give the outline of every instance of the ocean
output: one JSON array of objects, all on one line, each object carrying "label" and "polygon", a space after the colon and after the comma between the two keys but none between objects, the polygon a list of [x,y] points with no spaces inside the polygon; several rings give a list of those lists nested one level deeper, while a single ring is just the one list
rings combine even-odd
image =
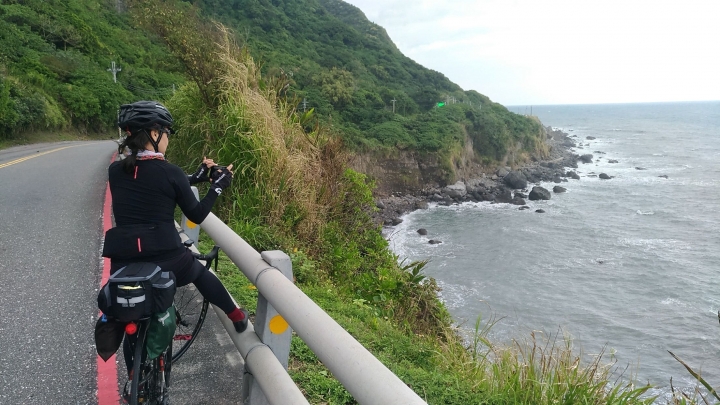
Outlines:
[{"label": "ocean", "polygon": [[[713,386],[720,389],[720,202],[720,102],[687,102],[681,103],[533,106],[531,111],[545,124],[562,130],[584,145],[576,150],[577,154],[593,153],[595,163],[577,165],[581,179],[561,184],[568,192],[554,195],[547,201],[527,201],[532,210],[519,211],[516,205],[476,203],[448,206],[433,206],[404,215],[402,223],[387,232],[392,250],[402,258],[413,260],[430,259],[424,272],[438,281],[444,303],[468,337],[478,317],[500,319],[489,335],[497,344],[530,337],[531,331],[543,331],[547,336],[567,335],[586,360],[604,349],[606,362],[617,361],[615,366],[641,383],[651,383],[661,399],[669,394],[671,377],[675,388],[695,386],[695,380],[667,351],[672,351],[697,371]],[[605,181],[593,176],[604,172],[615,178]],[[525,113],[529,107],[509,107],[512,112]],[[427,228],[428,236],[419,236],[418,228]],[[430,245],[429,239],[441,240],[442,244]],[[556,184],[542,183],[549,191]]]}]

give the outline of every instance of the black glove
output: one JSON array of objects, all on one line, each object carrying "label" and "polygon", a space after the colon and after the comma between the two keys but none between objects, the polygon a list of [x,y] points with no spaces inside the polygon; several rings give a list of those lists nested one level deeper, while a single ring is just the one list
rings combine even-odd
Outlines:
[{"label": "black glove", "polygon": [[199,167],[196,172],[188,176],[190,184],[195,184],[207,181],[209,181],[208,173],[209,169],[203,162]]},{"label": "black glove", "polygon": [[230,186],[232,181],[232,173],[225,167],[217,166],[212,168],[210,176],[212,185],[211,187],[219,196],[222,191]]}]

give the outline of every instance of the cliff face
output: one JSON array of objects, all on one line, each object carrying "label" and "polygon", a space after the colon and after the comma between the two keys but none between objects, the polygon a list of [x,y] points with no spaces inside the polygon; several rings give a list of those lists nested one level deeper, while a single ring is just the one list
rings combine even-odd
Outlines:
[{"label": "cliff face", "polygon": [[[349,163],[351,168],[368,176],[376,182],[375,194],[379,197],[386,197],[392,194],[416,194],[425,189],[443,187],[457,181],[481,177],[483,173],[493,173],[498,166],[508,166],[515,167],[523,165],[532,160],[542,160],[547,158],[547,142],[544,147],[531,155],[523,151],[521,144],[512,145],[501,161],[480,163],[484,161],[473,148],[472,139],[466,134],[463,144],[449,150],[448,154],[431,153],[405,150],[363,152],[355,154]],[[548,131],[543,127],[543,134],[546,140]]]},{"label": "cliff face", "polygon": [[415,151],[399,151],[391,153],[371,153],[355,154],[349,165],[355,170],[365,174],[375,181],[377,187],[374,193],[381,197],[389,196],[392,192],[400,192],[404,194],[411,194],[422,189],[428,185],[442,185],[446,183],[447,172],[440,167],[440,160],[437,155],[425,154]]}]

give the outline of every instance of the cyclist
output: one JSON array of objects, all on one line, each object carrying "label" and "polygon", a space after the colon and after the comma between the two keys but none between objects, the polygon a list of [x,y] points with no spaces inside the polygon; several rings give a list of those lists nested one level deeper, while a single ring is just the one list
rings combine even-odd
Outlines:
[{"label": "cyclist", "polygon": [[[212,159],[205,159],[195,173],[187,175],[177,166],[166,161],[164,157],[172,131],[173,119],[166,107],[156,101],[140,101],[120,106],[118,125],[126,136],[118,151],[126,154],[125,159],[111,164],[108,170],[109,182],[117,231],[107,233],[102,255],[111,258],[111,274],[131,262],[150,262],[174,273],[178,287],[193,283],[199,292],[214,305],[222,309],[233,323],[237,332],[241,334],[248,326],[248,312],[237,307],[219,279],[202,265],[182,243],[175,227],[174,211],[177,204],[189,220],[199,224],[206,218],[218,196],[232,183],[232,165],[218,170]],[[203,199],[198,202],[189,185],[209,180],[212,185]],[[124,352],[128,373],[132,368],[132,353],[125,344]]]}]

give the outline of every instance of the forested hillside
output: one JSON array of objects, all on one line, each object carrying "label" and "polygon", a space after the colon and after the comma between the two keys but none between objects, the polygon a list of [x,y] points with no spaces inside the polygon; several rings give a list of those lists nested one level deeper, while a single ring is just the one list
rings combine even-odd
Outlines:
[{"label": "forested hillside", "polygon": [[[317,121],[334,128],[352,150],[414,150],[443,154],[448,159],[467,142],[471,142],[478,156],[488,162],[502,159],[509,150],[537,153],[540,149],[541,128],[536,122],[508,111],[476,91],[464,91],[440,73],[425,68],[406,57],[396,48],[383,28],[368,21],[359,9],[340,0],[195,0],[185,3],[186,7],[197,7],[208,17],[218,20],[233,30],[238,39],[262,65],[264,76],[285,77],[289,82],[282,94],[294,101],[299,112],[313,111]],[[155,37],[133,23],[126,10],[132,0],[3,0],[0,6],[0,136],[9,137],[22,132],[73,127],[83,131],[111,130],[119,104],[138,99],[167,99],[186,79],[181,65]],[[114,60],[120,70],[115,84],[110,69]]]}]

